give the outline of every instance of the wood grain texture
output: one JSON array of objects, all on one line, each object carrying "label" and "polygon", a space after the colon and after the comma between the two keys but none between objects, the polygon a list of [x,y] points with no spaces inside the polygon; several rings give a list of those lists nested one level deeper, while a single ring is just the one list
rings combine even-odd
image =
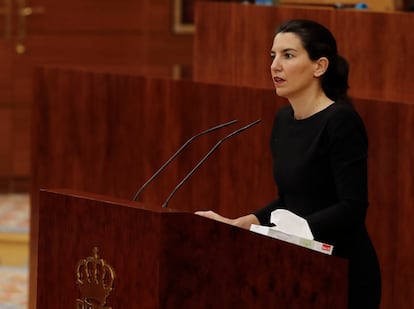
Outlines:
[{"label": "wood grain texture", "polygon": [[327,8],[313,8],[244,5],[233,3],[213,3],[201,2],[196,9],[196,22],[197,32],[194,45],[194,78],[199,81],[266,88],[273,88],[270,76],[270,59],[269,54],[276,26],[287,19],[296,18],[312,19],[328,27],[336,37],[340,53],[347,58],[350,64],[350,95],[362,98],[383,99],[402,102],[414,102],[414,93],[411,85],[414,81],[414,64],[411,60],[411,54],[414,47],[414,34],[406,29],[413,28],[412,14],[401,12],[390,13],[354,10],[338,10]]},{"label": "wood grain texture", "polygon": [[[145,77],[129,74],[47,67],[38,70],[36,75],[35,108],[33,112],[33,187],[32,234],[36,235],[38,189],[43,188],[69,188],[131,200],[139,187],[191,136],[209,127],[234,119],[239,119],[241,123],[196,139],[139,197],[139,202],[161,205],[173,188],[213,146],[223,136],[241,126],[257,119],[263,119],[261,124],[237,135],[222,144],[170,201],[169,208],[190,212],[201,209],[213,209],[233,218],[251,212],[264,205],[277,195],[271,173],[271,159],[268,147],[274,112],[288,102],[276,97],[274,90]],[[408,281],[414,278],[414,271],[411,266],[414,253],[410,245],[410,237],[414,231],[412,226],[414,197],[412,190],[414,183],[414,139],[412,131],[407,129],[413,127],[414,104],[370,99],[355,99],[354,104],[366,124],[369,138],[369,206],[367,224],[380,260],[383,279],[383,291],[382,308],[405,308],[414,306],[414,302]]]},{"label": "wood grain texture", "polygon": [[412,85],[414,81],[414,64],[412,60],[414,45],[414,34],[406,30],[413,27],[414,21],[412,14],[403,12],[389,13],[350,11],[337,11],[335,15],[335,20],[333,26],[341,53],[346,57],[350,64],[350,88],[351,94],[361,97],[372,98],[414,103],[414,91]]},{"label": "wood grain texture", "polygon": [[[347,264],[345,260],[274,240],[237,228],[208,220],[193,214],[152,208],[144,204],[76,192],[42,191],[40,195],[39,263],[38,308],[73,308],[75,299],[79,296],[76,285],[76,262],[91,255],[93,246],[99,247],[99,256],[114,268],[116,275],[113,291],[107,302],[114,308],[249,308],[264,307],[270,303],[276,307],[293,308],[346,308],[347,288],[344,278],[347,274]],[[69,234],[65,226],[77,226]]]},{"label": "wood grain texture", "polygon": [[[262,111],[249,114],[255,107],[253,103],[242,100],[249,91],[232,88],[228,90],[220,86],[199,85],[192,88],[191,82],[176,82],[169,80],[147,79],[135,76],[86,71],[46,69],[37,73],[35,90],[36,102],[33,112],[32,161],[32,201],[33,209],[31,218],[33,239],[31,255],[32,274],[36,273],[37,205],[39,188],[70,188],[132,199],[135,192],[178,148],[188,138],[200,131],[231,119],[238,118],[244,123],[257,119]],[[249,177],[236,168],[238,162],[249,171],[254,168],[246,164],[253,153],[263,152],[258,160],[261,165],[269,161],[263,159],[269,152],[253,147],[256,135],[251,131],[243,137],[250,137],[245,144],[235,148],[236,137],[224,145],[192,178],[176,195],[169,207],[191,210],[215,208],[223,210],[225,214],[234,216],[243,213],[242,203],[249,203],[252,210],[272,196],[255,196],[244,190],[243,178],[233,178],[230,171],[237,176]],[[197,141],[172,164],[144,193],[140,199],[145,202],[153,202],[161,205],[173,188],[205,153],[228,131],[213,134]],[[256,171],[260,178],[248,178],[250,183],[267,184],[270,193],[272,188],[271,173]],[[219,166],[226,166],[227,159],[237,164],[226,168],[223,179]],[[254,129],[260,136],[269,134],[261,126]],[[240,112],[235,112],[230,106],[239,101]],[[271,114],[265,114],[264,119],[271,119]],[[260,190],[267,186],[262,184]]]},{"label": "wood grain texture", "polygon": [[0,173],[1,177],[8,178],[11,174],[11,159],[10,161],[11,153],[11,149],[12,141],[10,137],[10,133],[12,130],[12,116],[13,112],[11,107],[0,107],[0,137],[2,141],[0,145],[0,160],[6,164],[0,165]]},{"label": "wood grain texture", "polygon": [[[3,192],[28,191],[30,179],[30,131],[29,126],[25,126],[26,122],[19,122],[31,108],[33,96],[33,78],[35,68],[39,65],[51,64],[58,65],[72,65],[82,67],[94,67],[99,66],[110,67],[160,76],[173,76],[175,66],[192,67],[193,35],[176,35],[172,30],[172,0],[145,0],[138,1],[126,0],[120,4],[113,0],[103,1],[99,0],[62,2],[50,0],[43,1],[33,1],[26,5],[34,8],[33,15],[24,17],[25,23],[20,22],[17,14],[21,1],[7,1],[13,2],[10,27],[11,37],[0,41],[0,108],[12,108],[13,118],[12,131],[0,131],[0,135],[14,143],[9,152],[0,154],[4,160],[0,160],[0,183],[4,183],[0,188]],[[25,45],[25,54],[16,54],[16,46],[19,42]],[[39,14],[38,7],[44,8]],[[24,31],[24,38],[19,38]]]},{"label": "wood grain texture", "polygon": [[[260,90],[193,83],[189,81],[175,81],[114,74],[50,69],[41,73],[36,91],[40,105],[34,112],[40,120],[34,122],[34,156],[43,155],[34,159],[34,187],[43,187],[55,183],[61,187],[72,187],[98,193],[106,193],[125,198],[132,197],[136,189],[191,136],[209,127],[235,119],[240,119],[240,125],[218,131],[197,140],[175,161],[143,195],[142,199],[155,199],[160,205],[170,191],[218,140],[230,131],[257,119],[263,119],[263,124],[224,143],[213,156],[192,178],[191,184],[183,187],[172,201],[178,206],[192,195],[195,203],[187,203],[190,210],[215,205],[204,198],[208,197],[229,211],[237,213],[237,204],[248,199],[255,208],[255,204],[247,192],[239,192],[231,197],[237,202],[228,208],[229,202],[219,199],[214,192],[216,184],[206,183],[204,179],[216,176],[215,182],[221,183],[223,171],[227,180],[226,188],[235,190],[239,184],[244,183],[243,174],[238,178],[231,174],[231,168],[255,155],[266,156],[270,160],[266,144],[257,144],[256,137],[262,135],[267,142],[273,116],[253,101]],[[271,176],[269,172],[262,175],[258,182],[269,183]],[[271,109],[274,98],[273,91],[268,90],[267,94]],[[231,158],[234,162],[227,170],[221,171]],[[196,194],[191,191],[195,188],[202,190]],[[252,148],[251,144],[261,146]],[[239,107],[235,111],[234,103]]]}]

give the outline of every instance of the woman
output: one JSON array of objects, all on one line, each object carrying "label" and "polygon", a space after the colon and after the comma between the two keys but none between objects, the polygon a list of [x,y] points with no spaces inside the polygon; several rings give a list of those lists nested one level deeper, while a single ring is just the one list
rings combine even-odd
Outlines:
[{"label": "woman", "polygon": [[270,54],[272,58],[271,73],[276,92],[280,96],[287,98],[290,104],[280,109],[275,117],[270,144],[273,160],[273,175],[278,188],[279,198],[252,214],[234,219],[226,218],[212,211],[201,211],[196,214],[248,229],[251,224],[270,225],[270,213],[277,209],[286,209],[306,219],[316,240],[335,245],[334,254],[349,259],[349,308],[379,308],[381,288],[380,271],[376,254],[366,229],[365,221],[368,204],[367,179],[367,137],[364,125],[358,114],[353,108],[347,93],[348,87],[348,65],[345,59],[338,54],[335,39],[328,29],[318,23],[308,20],[290,20],[280,25],[276,33]]}]

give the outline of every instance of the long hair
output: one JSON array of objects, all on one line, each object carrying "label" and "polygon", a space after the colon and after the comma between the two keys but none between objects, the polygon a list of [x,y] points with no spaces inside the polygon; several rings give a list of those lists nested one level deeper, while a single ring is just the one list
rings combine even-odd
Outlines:
[{"label": "long hair", "polygon": [[325,57],[328,59],[329,63],[327,70],[321,77],[321,82],[322,88],[328,98],[339,103],[346,103],[351,104],[351,100],[348,95],[348,80],[349,68],[347,60],[338,54],[336,41],[331,32],[324,26],[314,21],[301,19],[293,19],[283,23],[277,28],[276,33],[294,33],[300,38],[304,48],[312,61],[316,61],[321,57]]}]

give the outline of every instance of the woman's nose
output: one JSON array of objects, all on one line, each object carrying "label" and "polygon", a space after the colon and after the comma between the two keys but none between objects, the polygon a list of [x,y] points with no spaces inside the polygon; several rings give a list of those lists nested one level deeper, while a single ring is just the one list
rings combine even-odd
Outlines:
[{"label": "woman's nose", "polygon": [[279,59],[276,57],[274,57],[271,64],[271,70],[274,71],[279,71],[281,67],[280,64]]}]

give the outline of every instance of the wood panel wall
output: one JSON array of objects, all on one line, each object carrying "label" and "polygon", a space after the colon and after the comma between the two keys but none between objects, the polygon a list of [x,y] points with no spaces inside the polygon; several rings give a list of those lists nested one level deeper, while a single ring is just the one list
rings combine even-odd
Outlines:
[{"label": "wood panel wall", "polygon": [[[36,66],[50,63],[64,65],[122,67],[138,72],[160,76],[172,76],[177,73],[176,67],[188,68],[192,66],[193,34],[178,34],[173,32],[173,2],[169,0],[153,0],[127,1],[122,3],[112,0],[98,4],[94,7],[92,2],[84,5],[70,2],[65,4],[44,0],[37,4],[46,8],[47,14],[28,19],[27,26],[28,32],[24,42],[26,46],[26,54],[15,54],[15,40],[0,40],[0,68],[3,73],[0,79],[0,137],[2,141],[0,148],[0,192],[25,192],[29,191],[30,175],[30,112],[32,100],[33,72]],[[113,9],[119,6],[119,11]]]},{"label": "wood panel wall", "polygon": [[[74,191],[44,191],[40,192],[39,265],[38,296],[37,308],[74,309],[76,298],[93,296],[76,284],[76,263],[91,253],[93,247],[99,248],[99,256],[112,266],[116,274],[113,289],[104,308],[155,309],[234,308],[262,308],[272,304],[274,308],[311,309],[330,308],[347,309],[347,264],[345,260],[278,241],[203,218],[191,213],[176,212],[150,205]],[[65,227],[69,225],[77,225],[69,234]],[[327,290],[324,295],[314,296],[319,290]],[[104,282],[110,282],[108,273]],[[273,259],[276,251],[279,259]],[[85,221],[79,218],[92,218]],[[79,293],[78,288],[84,293]]]},{"label": "wood panel wall", "polygon": [[213,3],[201,2],[196,9],[196,29],[194,57],[194,75],[196,80],[268,88],[273,88],[270,76],[270,59],[269,54],[276,26],[282,21],[292,18],[304,18],[316,20],[331,29],[337,39],[339,51],[350,62],[350,94],[357,97],[392,100],[403,102],[414,102],[414,90],[411,86],[414,82],[414,63],[411,59],[414,48],[414,34],[411,30],[414,26],[414,21],[412,13],[397,12],[391,13],[356,10],[337,10],[328,8],[274,7],[225,3]]},{"label": "wood panel wall", "polygon": [[[271,160],[268,146],[273,116],[277,109],[288,102],[275,96],[274,90],[152,78],[131,75],[60,68],[42,68],[37,71],[33,125],[32,198],[32,264],[36,259],[37,207],[38,189],[43,188],[69,188],[127,199],[131,199],[138,188],[191,136],[209,127],[234,119],[239,119],[241,123],[196,139],[144,192],[138,201],[161,204],[175,186],[221,137],[241,126],[257,119],[262,119],[262,123],[224,142],[208,160],[175,195],[169,204],[170,208],[191,212],[200,209],[213,209],[231,217],[251,212],[271,200],[276,194],[271,174]],[[413,221],[414,217],[412,189],[414,185],[414,134],[412,130],[414,119],[414,104],[400,103],[387,100],[355,99],[355,105],[367,127],[369,138],[369,197],[368,228],[378,252],[383,276],[383,299],[381,308],[414,308],[413,284],[414,280],[414,250],[411,245],[411,236],[414,232]]]}]

